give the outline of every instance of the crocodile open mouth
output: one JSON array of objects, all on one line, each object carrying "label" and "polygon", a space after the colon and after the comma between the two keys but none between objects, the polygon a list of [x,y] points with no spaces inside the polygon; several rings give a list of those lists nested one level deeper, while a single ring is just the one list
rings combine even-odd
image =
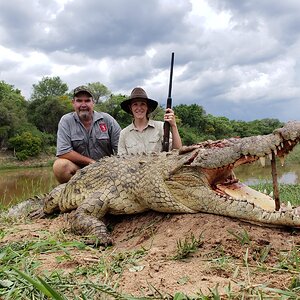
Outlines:
[{"label": "crocodile open mouth", "polygon": [[273,196],[272,198],[271,196],[253,189],[239,181],[235,176],[232,169],[231,173],[223,182],[215,183],[215,190],[219,195],[223,195],[237,199],[247,200],[249,202],[253,203],[262,208],[268,211],[281,210],[285,210],[289,208],[285,204],[281,205],[279,198],[279,192],[277,179],[276,162],[276,158],[279,158],[281,165],[283,166],[285,162],[285,159],[290,151],[297,145],[299,140],[298,139],[293,141],[291,140],[281,142],[280,145],[276,146],[271,152],[263,156],[255,155],[242,156],[233,164],[233,168],[243,164],[250,164],[254,162],[259,160],[263,168],[266,164],[266,160],[270,160],[272,168]]},{"label": "crocodile open mouth", "polygon": [[[198,166],[205,175],[208,183],[211,187],[219,196],[239,200],[246,200],[268,211],[288,209],[286,205],[281,205],[279,201],[279,196],[277,180],[276,163],[276,158],[279,158],[281,165],[284,165],[285,159],[288,154],[299,143],[299,138],[291,139],[285,139],[280,135],[275,136],[272,134],[264,140],[262,136],[245,138],[241,139],[235,138],[224,140],[206,142],[191,146],[198,150],[189,158],[188,164],[191,166]],[[234,168],[244,164],[250,164],[259,161],[263,167],[266,165],[266,160],[270,160],[272,168],[273,190],[273,199],[271,196],[255,190],[239,181],[234,174]]]}]

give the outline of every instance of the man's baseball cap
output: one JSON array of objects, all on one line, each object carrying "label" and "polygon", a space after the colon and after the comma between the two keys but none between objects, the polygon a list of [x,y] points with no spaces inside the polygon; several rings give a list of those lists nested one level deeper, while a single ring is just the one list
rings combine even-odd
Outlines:
[{"label": "man's baseball cap", "polygon": [[75,97],[78,93],[83,92],[85,92],[91,95],[91,96],[94,100],[94,96],[91,90],[91,89],[86,86],[82,85],[83,86],[79,86],[74,89],[73,96]]}]

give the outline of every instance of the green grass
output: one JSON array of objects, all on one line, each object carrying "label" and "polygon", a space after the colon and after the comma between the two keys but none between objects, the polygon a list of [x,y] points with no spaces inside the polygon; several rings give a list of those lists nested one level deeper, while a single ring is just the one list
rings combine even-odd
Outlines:
[{"label": "green grass", "polygon": [[299,163],[300,161],[300,144],[298,144],[298,145],[294,147],[293,151],[289,153],[286,159],[286,161],[287,163],[292,162]]},{"label": "green grass", "polygon": [[[43,231],[43,238],[33,238],[17,242],[3,243],[3,238],[14,233],[12,228],[8,226],[0,229],[0,299],[33,299],[40,300],[49,299],[66,300],[99,299],[103,300],[116,299],[133,300],[168,299],[203,299],[207,300],[215,299],[296,299],[300,294],[300,246],[295,244],[291,249],[272,253],[273,264],[267,261],[270,256],[270,248],[266,245],[255,245],[247,231],[228,231],[228,238],[233,237],[237,240],[244,252],[244,256],[238,257],[229,254],[220,246],[215,246],[210,255],[202,256],[201,251],[205,237],[201,234],[197,239],[193,234],[181,241],[177,242],[176,254],[181,263],[187,263],[184,259],[192,254],[196,255],[200,263],[209,263],[208,272],[226,273],[237,286],[233,289],[230,283],[226,286],[221,287],[218,284],[205,293],[198,288],[192,296],[179,291],[171,294],[159,290],[149,284],[152,291],[151,295],[141,293],[139,297],[122,293],[119,288],[124,271],[137,272],[138,277],[140,272],[145,266],[144,258],[148,255],[149,249],[141,248],[128,251],[111,247],[104,250],[93,248],[80,241],[74,241],[68,232],[56,232],[51,234]],[[286,282],[286,289],[278,289],[269,286],[265,283],[257,284],[252,284],[253,278],[258,274],[285,273],[290,274],[290,280]],[[43,270],[43,261],[40,257],[54,256],[57,267],[51,270]],[[182,287],[192,279],[191,275],[183,274],[179,280]],[[66,272],[63,264],[74,264],[74,267]],[[242,269],[246,270],[246,276],[241,278],[240,273]],[[170,263],[171,259],[165,256],[165,263]]]},{"label": "green grass", "polygon": [[55,160],[55,158],[52,158],[47,161],[43,162],[34,162],[31,164],[25,164],[21,162],[14,162],[16,161],[10,162],[5,162],[0,165],[0,170],[14,170],[19,169],[17,170],[28,168],[35,168],[48,167],[52,167],[53,164]]},{"label": "green grass", "polygon": [[241,244],[242,245],[249,244],[251,243],[251,239],[247,231],[245,229],[241,232],[236,232],[232,230],[227,230],[228,232],[229,233],[235,237]]},{"label": "green grass", "polygon": [[[300,206],[300,184],[278,184],[279,193],[280,201],[287,203],[289,201],[292,205],[296,206]],[[250,187],[258,191],[263,192],[267,194],[269,194],[273,192],[273,185],[270,183],[264,182],[262,182],[256,185],[251,185]]]},{"label": "green grass", "polygon": [[[116,287],[114,283],[109,280],[114,276],[115,280],[123,271],[126,268],[138,265],[138,261],[146,254],[146,250],[142,249],[128,252],[115,253],[109,249],[102,251],[90,247],[81,242],[60,240],[61,236],[47,236],[42,240],[37,239],[24,242],[12,243],[0,246],[0,299],[7,299],[107,299],[102,295],[110,295],[115,297],[115,299],[135,299],[133,297],[122,295],[116,291]],[[36,259],[40,255],[48,255],[51,253],[55,254],[58,265],[67,261],[75,261],[71,251],[75,250],[80,250],[94,253],[96,258],[89,263],[84,271],[82,266],[77,267],[70,273],[66,273],[62,270],[48,271],[47,270],[42,272],[38,269],[44,265]]]},{"label": "green grass", "polygon": [[202,238],[202,234],[197,238],[196,239],[193,233],[191,233],[190,237],[186,237],[183,241],[179,239],[177,242],[177,249],[176,253],[173,257],[174,260],[179,260],[184,259],[191,255],[191,254],[195,252],[201,247],[203,243]]}]

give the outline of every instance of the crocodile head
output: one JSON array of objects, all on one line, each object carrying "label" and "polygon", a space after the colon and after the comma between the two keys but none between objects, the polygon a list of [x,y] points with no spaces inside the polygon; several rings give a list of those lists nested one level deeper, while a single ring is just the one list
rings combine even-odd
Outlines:
[{"label": "crocodile head", "polygon": [[[254,162],[260,160],[261,164],[265,167],[266,159],[271,160],[278,157],[283,165],[284,160],[287,155],[298,143],[300,139],[300,122],[293,121],[288,123],[282,128],[277,129],[271,134],[260,136],[256,136],[241,138],[233,138],[216,141],[208,141],[191,146],[183,147],[180,151],[182,166],[196,167],[200,173],[205,175],[206,181],[214,192],[219,196],[239,200],[246,200],[253,203],[267,211],[274,211],[275,207],[275,202],[270,196],[254,190],[239,181],[234,174],[234,168],[240,165]],[[285,209],[283,204],[281,209]]]}]

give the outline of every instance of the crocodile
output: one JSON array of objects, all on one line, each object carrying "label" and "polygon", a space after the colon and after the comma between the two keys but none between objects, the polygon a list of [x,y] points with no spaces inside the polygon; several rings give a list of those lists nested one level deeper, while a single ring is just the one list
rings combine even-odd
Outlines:
[{"label": "crocodile", "polygon": [[300,208],[282,204],[279,210],[275,210],[275,202],[271,196],[254,190],[238,180],[234,173],[234,168],[245,163],[252,163],[260,159],[263,165],[266,159],[272,159],[272,153],[283,162],[288,153],[297,145],[300,139],[300,122],[292,121],[287,123],[281,128],[276,129],[270,134],[240,138],[236,137],[215,141],[207,141],[168,152],[145,155],[111,156],[102,159],[77,171],[69,182],[57,186],[43,198],[43,207],[31,214],[32,218],[50,215],[56,212],[63,213],[71,212],[69,220],[71,228],[75,233],[84,236],[93,236],[100,245],[111,245],[112,241],[103,219],[106,214],[116,215],[141,213],[150,210],[168,213],[196,213],[201,212],[221,215],[267,226],[284,226],[296,228],[300,228]]}]

